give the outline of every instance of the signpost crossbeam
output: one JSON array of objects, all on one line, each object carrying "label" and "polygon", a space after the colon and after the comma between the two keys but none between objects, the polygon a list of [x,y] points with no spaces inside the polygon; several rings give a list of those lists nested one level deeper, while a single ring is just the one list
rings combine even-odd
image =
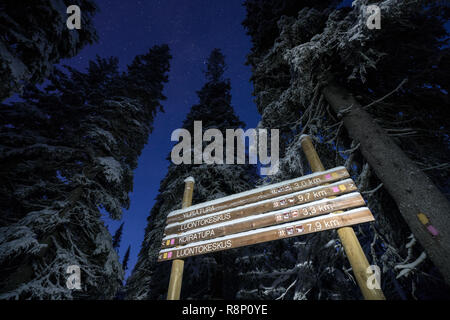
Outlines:
[{"label": "signpost crossbeam", "polygon": [[302,235],[317,232],[349,226],[361,223],[373,221],[374,219],[369,209],[364,207],[340,213],[331,215],[320,216],[304,220],[249,231],[235,234],[215,239],[191,243],[189,245],[161,250],[157,261],[164,261],[215,252],[254,244]]},{"label": "signpost crossbeam", "polygon": [[355,183],[351,179],[347,179],[325,186],[317,187],[283,196],[228,210],[191,219],[178,223],[168,224],[165,229],[164,234],[166,235],[183,233],[191,230],[241,218],[286,208],[319,200],[352,192],[357,191]]},{"label": "signpost crossbeam", "polygon": [[289,180],[274,184],[261,187],[244,192],[214,200],[205,202],[185,208],[173,211],[168,215],[167,224],[179,222],[192,218],[201,216],[245,205],[252,203],[277,197],[299,191],[342,180],[351,177],[345,167],[338,167],[329,170],[300,177],[295,179]]},{"label": "signpost crossbeam", "polygon": [[211,239],[232,234],[260,228],[313,217],[326,214],[340,210],[351,209],[365,205],[365,201],[359,193],[355,192],[330,199],[325,199],[310,203],[292,207],[254,216],[246,217],[196,229],[181,234],[173,235],[169,235],[163,238],[162,243],[162,248],[169,248],[188,244],[193,242]]}]

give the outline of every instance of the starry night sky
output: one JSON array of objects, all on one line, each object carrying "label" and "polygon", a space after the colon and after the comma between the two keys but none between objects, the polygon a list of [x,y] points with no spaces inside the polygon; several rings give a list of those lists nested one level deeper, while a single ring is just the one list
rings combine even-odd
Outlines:
[{"label": "starry night sky", "polygon": [[232,104],[241,120],[245,122],[248,128],[255,128],[260,118],[251,95],[253,88],[249,81],[251,74],[250,67],[245,66],[246,55],[250,52],[251,45],[250,40],[241,24],[245,17],[245,10],[241,0],[218,1],[214,0],[141,0],[95,0],[101,10],[93,19],[99,35],[98,43],[84,48],[78,56],[61,62],[83,71],[97,54],[102,57],[115,56],[119,58],[120,67],[123,71],[136,55],[144,53],[155,44],[167,43],[170,47],[172,56],[169,80],[165,87],[164,93],[167,98],[163,103],[165,112],[157,115],[154,124],[154,129],[139,160],[139,167],[135,170],[134,183],[130,209],[124,212],[123,221],[113,221],[104,214],[104,219],[112,235],[121,223],[125,222],[119,254],[122,259],[127,248],[131,243],[131,252],[126,277],[129,276],[137,260],[137,256],[142,242],[149,212],[155,201],[160,182],[165,175],[169,164],[166,158],[174,144],[170,139],[172,131],[180,127],[191,106],[199,102],[195,92],[200,89],[205,81],[203,73],[206,59],[214,48],[220,48],[225,55],[228,67],[225,76],[231,79],[232,91]]}]

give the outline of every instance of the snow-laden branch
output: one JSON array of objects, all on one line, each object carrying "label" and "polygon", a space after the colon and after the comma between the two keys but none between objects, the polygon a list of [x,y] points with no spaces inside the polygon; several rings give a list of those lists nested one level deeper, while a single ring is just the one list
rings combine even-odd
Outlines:
[{"label": "snow-laden branch", "polygon": [[354,152],[360,147],[360,143],[359,142],[356,146],[352,147],[349,149],[342,151],[338,151],[339,153],[344,154],[350,154]]},{"label": "snow-laden branch", "polygon": [[449,168],[450,168],[450,164],[448,161],[447,163],[443,163],[438,165],[432,166],[425,168],[421,169],[421,171],[433,170],[436,169],[441,170],[445,170]]},{"label": "snow-laden branch", "polygon": [[376,104],[384,100],[390,96],[394,93],[401,89],[401,87],[409,80],[406,78],[401,81],[401,82],[396,88],[381,98],[376,100],[369,104],[363,107],[363,109],[367,109]]},{"label": "snow-laden branch", "polygon": [[424,261],[427,256],[425,252],[422,252],[420,256],[413,262],[408,264],[402,265],[397,265],[393,268],[397,269],[401,269],[400,273],[397,275],[396,279],[398,279],[401,277],[406,276],[413,270],[421,263]]},{"label": "snow-laden branch", "polygon": [[371,195],[380,189],[383,185],[383,183],[380,183],[377,187],[371,190],[367,191],[363,191],[360,193],[367,195]]},{"label": "snow-laden branch", "polygon": [[412,234],[407,238],[411,239],[405,246],[405,247],[407,250],[407,257],[399,264],[402,265],[403,265],[407,263],[411,258],[413,254],[412,248],[416,242],[416,240],[413,234]]},{"label": "snow-laden branch", "polygon": [[308,289],[306,292],[302,293],[304,292],[296,292],[293,298],[293,300],[306,300],[306,295],[310,292],[312,288]]},{"label": "snow-laden branch", "polygon": [[281,295],[277,298],[274,300],[280,300],[284,298],[284,297],[291,288],[297,283],[297,278],[295,281],[291,283],[282,295]]}]

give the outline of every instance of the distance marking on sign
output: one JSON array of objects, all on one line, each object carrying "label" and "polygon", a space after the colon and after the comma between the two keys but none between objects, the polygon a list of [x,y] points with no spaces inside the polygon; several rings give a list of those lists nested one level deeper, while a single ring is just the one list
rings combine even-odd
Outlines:
[{"label": "distance marking on sign", "polygon": [[332,199],[325,199],[302,205],[292,207],[254,216],[250,216],[197,229],[178,235],[169,235],[163,238],[161,248],[168,248],[188,244],[194,242],[210,239],[255,229],[265,227],[297,220],[307,219],[315,216],[327,214],[335,211],[360,207],[365,205],[365,201],[359,193],[356,192],[348,194],[342,195]]},{"label": "distance marking on sign", "polygon": [[226,210],[222,212],[215,213],[204,216],[191,219],[178,223],[168,224],[165,229],[164,235],[177,234],[219,223],[225,222],[241,218],[286,208],[319,200],[329,197],[353,192],[358,189],[352,179],[347,179],[329,185],[316,187],[303,191],[301,191],[272,199],[266,200],[232,209]]},{"label": "distance marking on sign", "polygon": [[268,199],[299,191],[329,183],[338,181],[351,177],[345,167],[338,167],[326,171],[315,173],[290,180],[285,181],[275,184],[265,186],[229,196],[191,206],[187,208],[176,210],[169,213],[167,220],[168,224],[179,222],[189,219],[209,214]]},{"label": "distance marking on sign", "polygon": [[210,253],[260,243],[291,237],[344,227],[367,222],[374,221],[373,215],[367,207],[363,207],[337,214],[329,214],[299,221],[258,229],[204,241],[196,242],[180,247],[164,249],[160,251],[158,258],[158,262],[176,259],[181,259],[186,257]]}]

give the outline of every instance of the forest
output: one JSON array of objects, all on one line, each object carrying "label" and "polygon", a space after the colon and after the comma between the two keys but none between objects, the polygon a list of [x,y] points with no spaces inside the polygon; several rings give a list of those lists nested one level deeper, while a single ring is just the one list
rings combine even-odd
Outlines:
[{"label": "forest", "polygon": [[[234,0],[226,3],[197,0],[183,4],[175,1],[122,2],[114,4],[101,0],[69,0],[19,1],[0,1],[0,300],[166,300],[172,261],[157,261],[170,212],[181,209],[186,178],[194,177],[193,205],[308,175],[313,171],[302,149],[302,139],[309,134],[325,169],[345,167],[376,221],[352,226],[370,265],[379,267],[381,288],[387,300],[450,300],[450,89],[449,2],[436,0],[352,0]],[[181,300],[364,300],[337,229],[314,233],[185,258]],[[229,131],[252,129],[270,133],[244,154],[228,142]],[[204,132],[215,132],[215,137],[227,137],[227,145],[215,150],[208,162],[194,152],[213,144]],[[271,150],[271,164],[249,161],[264,144]],[[79,28],[68,28],[71,4],[80,8]],[[182,148],[172,149],[179,140],[170,136],[176,130],[192,135]],[[82,279],[74,284],[68,280],[68,266],[77,266]],[[379,12],[379,26],[370,26],[374,12]],[[173,161],[174,150],[185,160]],[[276,161],[276,170],[263,170]],[[137,30],[144,19],[150,24]],[[210,33],[203,25],[215,26]],[[277,145],[267,139],[276,137]]]}]

